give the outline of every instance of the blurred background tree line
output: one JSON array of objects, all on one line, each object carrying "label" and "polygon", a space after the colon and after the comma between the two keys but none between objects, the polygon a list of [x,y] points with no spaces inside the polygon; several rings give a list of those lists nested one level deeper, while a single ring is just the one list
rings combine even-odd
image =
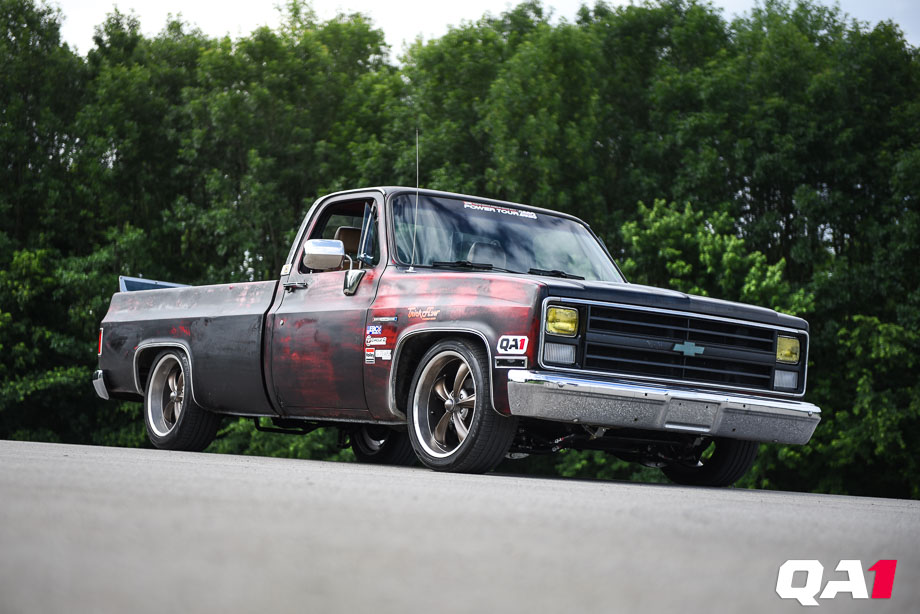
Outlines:
[{"label": "blurred background tree line", "polygon": [[[413,44],[395,61],[380,31],[359,14],[322,22],[299,0],[286,5],[284,24],[234,40],[209,38],[188,24],[173,20],[153,39],[141,35],[137,18],[114,11],[97,29],[94,46],[84,58],[60,41],[58,12],[33,0],[0,0],[0,432],[0,437],[127,446],[146,445],[139,404],[101,402],[91,390],[96,332],[120,273],[195,284],[276,278],[301,217],[317,195],[349,187],[415,183],[415,128],[421,132],[421,186],[471,193],[559,209],[585,218],[602,236],[632,281],[777,308],[809,319],[812,326],[808,399],[825,410],[813,442],[803,447],[765,446],[744,486],[920,498],[920,366],[920,58],[896,25],[855,23],[834,7],[771,0],[732,22],[705,2],[670,0],[616,8],[600,3],[582,8],[575,23],[554,24],[537,0],[452,29],[441,38]],[[331,431],[297,438],[255,432],[248,421],[229,422],[211,451],[347,459]],[[657,473],[598,453],[568,453],[505,463],[499,470],[659,481]]]}]

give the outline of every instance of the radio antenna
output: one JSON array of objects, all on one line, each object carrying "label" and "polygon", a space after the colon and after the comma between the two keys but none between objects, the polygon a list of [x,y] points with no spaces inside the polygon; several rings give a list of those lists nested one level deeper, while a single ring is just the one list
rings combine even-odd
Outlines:
[{"label": "radio antenna", "polygon": [[408,272],[413,273],[415,272],[414,266],[416,253],[417,218],[418,214],[419,188],[419,135],[418,128],[416,128],[416,172],[417,170],[416,184],[415,207],[413,225],[413,230],[412,253]]}]

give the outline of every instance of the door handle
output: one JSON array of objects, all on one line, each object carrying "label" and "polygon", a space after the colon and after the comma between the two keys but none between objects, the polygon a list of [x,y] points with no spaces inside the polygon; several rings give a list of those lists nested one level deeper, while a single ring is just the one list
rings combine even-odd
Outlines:
[{"label": "door handle", "polygon": [[307,282],[288,282],[283,284],[286,292],[290,293],[298,289],[305,289],[309,286]]}]

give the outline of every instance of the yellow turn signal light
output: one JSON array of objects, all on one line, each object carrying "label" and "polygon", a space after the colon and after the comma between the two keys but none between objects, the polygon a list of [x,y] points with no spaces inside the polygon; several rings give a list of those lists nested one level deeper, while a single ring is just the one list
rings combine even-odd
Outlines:
[{"label": "yellow turn signal light", "polygon": [[776,361],[787,364],[797,364],[800,359],[800,343],[799,339],[791,337],[779,336],[777,341]]},{"label": "yellow turn signal light", "polygon": [[546,332],[551,334],[569,337],[574,337],[578,331],[578,311],[575,309],[552,306],[547,309],[545,328]]}]

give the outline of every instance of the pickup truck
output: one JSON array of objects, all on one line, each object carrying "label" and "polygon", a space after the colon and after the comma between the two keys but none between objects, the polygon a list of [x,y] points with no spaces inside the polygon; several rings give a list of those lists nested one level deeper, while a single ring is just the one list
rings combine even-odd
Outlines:
[{"label": "pickup truck", "polygon": [[222,415],[250,417],[262,429],[301,434],[320,427],[337,427],[359,461],[395,464],[421,463],[434,470],[475,473],[492,471],[504,458],[569,449],[598,450],[661,469],[673,482],[724,487],[735,482],[753,465],[760,443],[806,444],[820,419],[820,408],[804,401],[809,337],[806,321],[769,309],[628,283],[606,248],[586,223],[573,216],[521,204],[415,188],[384,187],[340,192],[317,199],[302,222],[278,280],[193,287],[155,282],[150,290],[116,292],[100,328],[94,386],[99,397],[143,401],[146,429],[154,447],[201,451],[215,438]]}]

